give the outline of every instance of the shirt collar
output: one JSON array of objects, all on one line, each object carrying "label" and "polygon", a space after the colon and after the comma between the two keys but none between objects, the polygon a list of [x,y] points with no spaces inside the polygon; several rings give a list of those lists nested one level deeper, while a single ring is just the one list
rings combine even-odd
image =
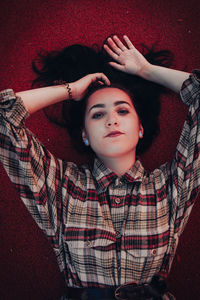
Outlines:
[{"label": "shirt collar", "polygon": [[105,190],[108,186],[111,183],[115,181],[118,176],[104,165],[98,158],[95,158],[94,163],[93,171],[92,173],[95,178],[96,179],[98,184],[101,188],[103,190]]},{"label": "shirt collar", "polygon": [[137,159],[131,169],[130,169],[121,177],[121,181],[123,181],[123,180],[131,183],[132,182],[142,182],[143,176],[144,178],[144,168],[141,163],[140,160]]},{"label": "shirt collar", "polygon": [[[118,176],[112,171],[105,166],[102,161],[101,161],[97,158],[95,158],[94,163],[93,171],[92,173],[95,178],[96,179],[98,184],[101,188],[102,190],[106,190],[106,189],[110,183],[115,182]],[[121,182],[126,182],[130,183],[137,182],[141,182],[144,175],[144,169],[140,161],[136,160],[135,164],[133,165],[131,169],[126,172],[120,179]]]}]

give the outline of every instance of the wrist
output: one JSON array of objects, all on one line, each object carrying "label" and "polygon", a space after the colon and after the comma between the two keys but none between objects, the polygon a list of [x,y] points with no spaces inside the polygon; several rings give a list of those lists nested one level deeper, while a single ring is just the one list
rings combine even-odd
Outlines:
[{"label": "wrist", "polygon": [[74,99],[73,98],[72,91],[72,83],[67,83],[66,81],[62,80],[55,80],[54,83],[54,85],[63,86],[64,89],[65,87],[65,92],[67,97],[65,97],[65,99],[70,100]]},{"label": "wrist", "polygon": [[69,94],[69,98],[70,100],[74,99],[72,100],[77,100],[77,93],[76,84],[73,83],[75,82],[71,82],[70,84],[69,82],[69,90],[68,88],[69,92],[68,96]]},{"label": "wrist", "polygon": [[144,79],[149,80],[153,71],[154,65],[153,65],[148,62],[144,65],[143,66],[140,70],[139,69],[138,76],[139,76],[143,78]]},{"label": "wrist", "polygon": [[72,88],[71,83],[65,83],[66,91],[67,89],[68,99],[71,100],[73,99],[72,92]]}]

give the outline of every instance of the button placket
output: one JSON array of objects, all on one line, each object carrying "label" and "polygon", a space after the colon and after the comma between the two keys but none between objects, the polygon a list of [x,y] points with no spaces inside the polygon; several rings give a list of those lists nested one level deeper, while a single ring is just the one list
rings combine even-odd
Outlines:
[{"label": "button placket", "polygon": [[[122,183],[121,183],[119,178],[117,178],[109,187],[110,206],[110,210],[113,226],[116,231],[121,231],[122,226],[124,221],[124,212],[125,206],[123,205],[125,200],[126,192],[127,192],[126,187],[127,186]],[[118,237],[116,234],[116,238],[119,239],[121,238],[121,234],[119,233]],[[119,187],[119,183],[123,185],[122,186],[120,189]]]},{"label": "button placket", "polygon": [[126,194],[126,189],[127,188],[123,187],[123,183],[118,177],[115,181],[115,182],[110,190],[110,196],[113,202],[114,200],[115,204],[119,204],[122,203],[123,199]]}]

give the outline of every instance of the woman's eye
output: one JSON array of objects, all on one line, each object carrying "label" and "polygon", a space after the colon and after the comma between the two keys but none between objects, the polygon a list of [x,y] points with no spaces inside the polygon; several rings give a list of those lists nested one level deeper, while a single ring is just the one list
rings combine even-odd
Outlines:
[{"label": "woman's eye", "polygon": [[121,115],[125,115],[129,113],[130,112],[126,109],[122,109],[118,110],[118,113]]},{"label": "woman's eye", "polygon": [[92,116],[92,119],[101,119],[99,118],[103,117],[104,114],[101,112],[96,112],[98,113],[94,113]]}]

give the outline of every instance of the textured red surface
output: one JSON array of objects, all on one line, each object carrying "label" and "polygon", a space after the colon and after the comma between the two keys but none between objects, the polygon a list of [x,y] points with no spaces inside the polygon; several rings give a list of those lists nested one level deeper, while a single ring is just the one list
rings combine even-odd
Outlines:
[{"label": "textured red surface", "polygon": [[[95,43],[101,44],[110,33],[118,33],[120,37],[124,34],[128,35],[139,50],[141,42],[151,46],[156,41],[159,49],[167,48],[175,53],[175,64],[178,69],[183,69],[187,67],[188,72],[195,68],[200,68],[200,45],[199,41],[200,35],[200,4],[199,0],[182,1],[178,0],[171,1],[155,0],[100,0],[96,1],[84,0],[50,0],[46,1],[8,0],[0,2],[0,73],[1,77],[0,85],[1,89],[10,87],[17,91],[29,88],[34,75],[31,71],[31,62],[41,48],[49,50],[58,49],[73,43],[80,43],[88,45]],[[0,165],[0,299],[5,300],[17,299],[42,300],[54,300],[59,298],[63,291],[64,283],[58,269],[54,254],[44,235],[37,226],[22,203],[2,167]],[[200,281],[200,261],[199,256],[200,242],[199,199],[193,210],[188,224],[180,242],[169,279],[170,290],[176,295],[177,300],[200,299],[199,287]],[[172,94],[162,98],[162,110],[160,119],[161,127],[161,133],[150,150],[142,157],[145,167],[152,169],[172,158],[186,112],[185,108],[179,101],[176,95]],[[48,122],[42,112],[38,112],[27,121],[27,125],[52,152],[59,157],[82,163],[85,159],[74,152],[65,131]]]}]

